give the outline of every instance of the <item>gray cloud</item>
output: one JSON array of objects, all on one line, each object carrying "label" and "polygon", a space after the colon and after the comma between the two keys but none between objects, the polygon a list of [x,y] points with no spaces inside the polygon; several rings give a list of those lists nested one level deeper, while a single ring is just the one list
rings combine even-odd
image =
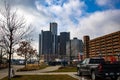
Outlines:
[{"label": "gray cloud", "polygon": [[107,9],[111,8],[114,9],[116,4],[120,3],[120,0],[96,0],[95,3],[100,6],[105,8],[109,8]]},{"label": "gray cloud", "polygon": [[79,24],[76,29],[76,27],[74,27],[74,25],[71,27],[69,27],[69,31],[71,32],[71,36],[73,37],[76,36],[82,39],[84,35],[88,35],[92,38],[95,38],[103,35],[108,34],[112,32],[119,31],[120,29],[120,18],[119,20],[120,15],[118,14],[120,14],[120,10],[107,10],[109,11],[96,12],[87,16],[86,16],[83,18],[79,20]]},{"label": "gray cloud", "polygon": [[[120,10],[114,10],[116,9],[103,11],[101,12],[97,12],[89,14],[90,13],[84,12],[83,7],[86,5],[84,2],[77,0],[70,0],[62,5],[52,5],[52,2],[48,2],[51,0],[46,0],[46,2],[52,6],[47,6],[47,7],[40,4],[38,0],[10,0],[13,1],[14,7],[18,9],[18,15],[23,15],[28,23],[32,24],[35,30],[34,31],[33,37],[35,41],[33,43],[36,48],[38,48],[38,35],[41,31],[42,30],[49,30],[49,23],[52,21],[54,21],[58,23],[58,33],[65,31],[70,31],[71,35],[71,38],[76,37],[80,38],[81,40],[84,35],[90,35],[92,39],[93,38],[116,31],[120,30],[120,18],[119,20],[120,14]],[[73,22],[74,20],[72,19],[74,18],[78,21],[77,24]],[[83,11],[85,14],[88,14],[82,17],[81,16],[83,15]],[[62,4],[60,1],[59,4]],[[2,4],[3,3],[0,3],[1,6]],[[0,0],[0,2],[3,1],[1,0]],[[73,18],[70,17],[71,15]],[[102,4],[107,4],[105,3],[104,3]],[[101,0],[103,1],[105,0]]]}]

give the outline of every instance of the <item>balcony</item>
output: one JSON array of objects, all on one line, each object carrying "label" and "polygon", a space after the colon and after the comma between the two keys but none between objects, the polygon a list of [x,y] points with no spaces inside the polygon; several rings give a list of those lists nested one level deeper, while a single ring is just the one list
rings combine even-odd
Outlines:
[{"label": "balcony", "polygon": [[119,40],[119,38],[115,38],[117,39],[113,39],[113,42],[118,42]]},{"label": "balcony", "polygon": [[112,42],[112,40],[107,40],[106,42],[107,44]]},{"label": "balcony", "polygon": [[115,37],[119,37],[119,33],[116,33],[112,35],[113,39]]}]

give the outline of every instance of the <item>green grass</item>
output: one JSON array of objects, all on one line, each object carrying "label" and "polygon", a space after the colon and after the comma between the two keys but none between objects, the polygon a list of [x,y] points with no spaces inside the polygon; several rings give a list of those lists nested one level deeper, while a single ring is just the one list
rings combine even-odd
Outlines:
[{"label": "green grass", "polygon": [[61,67],[57,70],[53,71],[50,72],[77,72],[77,71],[76,67],[73,67],[67,66],[65,67]]},{"label": "green grass", "polygon": [[[66,75],[17,75],[10,80],[78,80],[70,76]],[[4,78],[0,80],[7,80],[9,78],[7,77]]]},{"label": "green grass", "polygon": [[28,64],[27,66],[17,70],[18,71],[27,71],[38,70],[43,69],[49,66],[45,64],[37,65],[39,64]]}]

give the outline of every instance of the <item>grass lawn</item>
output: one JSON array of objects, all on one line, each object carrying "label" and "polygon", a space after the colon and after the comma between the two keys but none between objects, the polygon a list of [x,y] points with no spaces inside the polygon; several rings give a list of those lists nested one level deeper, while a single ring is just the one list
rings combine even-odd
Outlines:
[{"label": "grass lawn", "polygon": [[53,71],[50,72],[77,72],[77,71],[76,67],[73,67],[67,66],[65,67],[61,67],[57,70]]},{"label": "grass lawn", "polygon": [[19,71],[27,71],[38,70],[43,69],[49,66],[45,64],[40,65],[36,64],[28,64],[25,69],[25,67],[24,67],[20,69],[16,70]]},{"label": "grass lawn", "polygon": [[[66,75],[17,75],[10,80],[78,80],[70,76]],[[9,78],[6,77],[2,79],[0,80],[7,80]]]}]

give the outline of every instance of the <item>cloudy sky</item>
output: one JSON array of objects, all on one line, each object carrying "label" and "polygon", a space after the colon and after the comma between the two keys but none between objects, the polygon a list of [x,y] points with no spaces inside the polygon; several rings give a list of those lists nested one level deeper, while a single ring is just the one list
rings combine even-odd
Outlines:
[{"label": "cloudy sky", "polygon": [[[38,34],[41,33],[41,30],[49,30],[49,23],[52,22],[57,22],[58,24],[58,34],[61,32],[70,32],[71,38],[76,37],[80,39],[82,39],[84,35],[89,35],[91,39],[107,34],[120,30],[120,0],[11,0],[12,5],[16,8],[19,15],[23,15],[28,23],[32,24],[35,29],[33,38],[34,40],[34,45],[37,49],[38,47]],[[0,0],[0,2],[1,2],[4,0]],[[2,4],[0,3],[0,4],[1,6]]]}]

